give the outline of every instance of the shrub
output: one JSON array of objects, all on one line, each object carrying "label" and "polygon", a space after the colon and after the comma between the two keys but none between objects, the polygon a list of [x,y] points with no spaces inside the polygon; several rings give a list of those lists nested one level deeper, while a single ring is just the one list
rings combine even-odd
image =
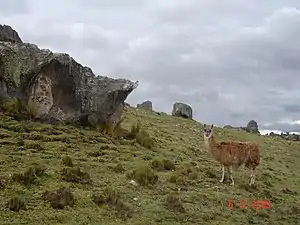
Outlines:
[{"label": "shrub", "polygon": [[45,149],[43,145],[43,142],[33,141],[27,141],[24,146],[26,149],[34,149],[38,151],[41,151]]},{"label": "shrub", "polygon": [[150,184],[152,185],[156,184],[158,180],[158,176],[151,168],[146,165],[141,165],[139,166],[129,174],[126,176],[130,179],[132,179],[136,181],[141,185],[146,186]]},{"label": "shrub", "polygon": [[118,121],[115,125],[113,129],[113,134],[118,138],[122,138],[128,136],[129,132],[128,130],[124,129],[121,125],[121,124],[124,120],[124,118],[122,118],[122,119]]},{"label": "shrub", "polygon": [[136,125],[134,123],[131,127],[131,131],[127,134],[126,138],[129,139],[136,139],[138,134],[139,133],[141,129],[141,124],[139,120]]},{"label": "shrub", "polygon": [[122,164],[120,163],[119,163],[112,168],[114,172],[119,173],[121,173],[125,171],[125,170]]},{"label": "shrub", "polygon": [[152,148],[154,145],[154,141],[150,136],[145,130],[141,130],[137,135],[136,139],[139,144],[147,148],[152,149]]},{"label": "shrub", "polygon": [[186,211],[182,203],[180,197],[179,199],[179,195],[175,192],[173,192],[167,195],[165,200],[165,204],[168,209],[176,212],[180,212],[182,213],[186,212]]},{"label": "shrub", "polygon": [[173,173],[170,178],[170,182],[180,184],[187,184],[189,180],[193,180],[197,179],[197,172],[189,167],[182,167],[177,171],[173,172]]},{"label": "shrub", "polygon": [[19,137],[15,140],[17,140],[17,143],[15,143],[19,146],[24,146],[25,145],[25,141],[23,140],[24,139]]},{"label": "shrub", "polygon": [[111,188],[107,188],[101,193],[94,192],[92,195],[92,201],[96,204],[100,206],[101,205],[106,204],[111,207],[118,211],[123,217],[131,216],[132,211],[128,204],[125,203],[121,198],[120,194],[115,191],[115,190]]},{"label": "shrub", "polygon": [[124,120],[124,118],[121,118],[120,120],[115,123],[111,121],[106,121],[99,125],[98,126],[97,128],[101,133],[106,134],[112,135],[118,138],[122,138],[127,136],[129,133],[129,131],[123,128],[121,125]]},{"label": "shrub", "polygon": [[165,159],[162,160],[158,159],[154,159],[151,164],[151,166],[152,168],[157,170],[158,171],[169,170],[173,170],[175,169],[175,165],[174,164],[171,160]]},{"label": "shrub", "polygon": [[67,156],[64,156],[62,159],[62,161],[64,165],[69,167],[73,167],[73,163],[71,157]]},{"label": "shrub", "polygon": [[131,128],[131,130],[125,137],[125,138],[130,140],[134,139],[138,142],[137,143],[147,148],[152,149],[154,145],[154,141],[150,136],[147,131],[141,128],[141,124],[139,120],[136,125],[133,124]]},{"label": "shrub", "polygon": [[73,167],[75,168],[63,168],[62,173],[61,171],[62,176],[62,180],[69,182],[85,184],[91,183],[92,181],[89,174],[86,172],[80,171],[82,170],[78,167]]},{"label": "shrub", "polygon": [[102,123],[95,128],[100,132],[104,134],[112,134],[113,130],[113,124],[106,121]]},{"label": "shrub", "polygon": [[45,167],[40,165],[35,165],[37,166],[32,166],[28,168],[28,169],[23,172],[17,173],[12,175],[12,180],[23,184],[27,186],[28,185],[32,184],[36,182],[36,178],[42,176],[45,172],[46,168]]},{"label": "shrub", "polygon": [[52,208],[57,209],[64,209],[64,207],[68,205],[71,207],[73,207],[75,202],[73,192],[72,194],[71,190],[68,188],[63,187],[59,189],[54,191],[48,191],[44,192],[43,197],[44,201],[49,201]]},{"label": "shrub", "polygon": [[6,113],[10,115],[19,114],[21,112],[22,104],[19,98],[12,98],[12,99],[8,101],[3,103],[1,106],[1,107]]},{"label": "shrub", "polygon": [[3,176],[0,176],[0,190],[4,189],[6,186],[8,182],[8,178]]},{"label": "shrub", "polygon": [[7,204],[7,208],[8,208],[13,211],[18,212],[21,210],[26,210],[26,208],[25,201],[21,198],[16,196],[16,197],[11,198],[8,202]]}]

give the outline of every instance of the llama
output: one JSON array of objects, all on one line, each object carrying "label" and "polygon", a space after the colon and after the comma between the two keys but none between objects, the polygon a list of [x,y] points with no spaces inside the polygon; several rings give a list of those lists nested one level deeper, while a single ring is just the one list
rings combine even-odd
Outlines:
[{"label": "llama", "polygon": [[221,164],[222,168],[222,176],[220,180],[222,184],[224,180],[225,170],[225,166],[230,175],[231,183],[230,185],[234,185],[234,180],[232,174],[232,168],[238,169],[237,168],[244,164],[246,168],[251,170],[249,186],[254,185],[255,177],[255,169],[259,166],[260,162],[260,154],[259,147],[257,143],[250,142],[232,141],[231,140],[218,142],[216,141],[213,132],[214,125],[213,127],[213,123],[211,126],[207,125],[204,125],[204,139],[206,147],[210,150],[214,158]]}]

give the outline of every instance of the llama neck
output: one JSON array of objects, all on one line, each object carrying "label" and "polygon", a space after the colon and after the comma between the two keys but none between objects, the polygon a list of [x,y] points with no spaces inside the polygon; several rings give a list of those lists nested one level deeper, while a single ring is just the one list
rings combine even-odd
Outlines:
[{"label": "llama neck", "polygon": [[210,148],[208,149],[213,149],[215,147],[216,143],[214,136],[212,134],[212,136],[208,138],[204,136],[204,139],[206,147]]},{"label": "llama neck", "polygon": [[216,146],[215,148],[216,144],[216,141],[214,137],[214,135],[210,136],[212,137],[206,138],[205,136],[205,144],[207,148],[211,151],[215,158],[216,156],[218,159],[218,155],[219,155]]}]

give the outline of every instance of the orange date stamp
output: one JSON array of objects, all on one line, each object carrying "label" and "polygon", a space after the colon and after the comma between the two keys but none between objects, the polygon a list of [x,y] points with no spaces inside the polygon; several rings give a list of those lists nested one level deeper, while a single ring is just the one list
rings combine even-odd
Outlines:
[{"label": "orange date stamp", "polygon": [[[251,201],[249,200],[241,199],[238,204],[241,209],[245,209],[250,208],[257,210],[262,209],[266,209],[271,208],[271,201],[267,199],[268,200],[255,200]],[[234,200],[228,200],[228,207],[232,209],[235,205]]]}]

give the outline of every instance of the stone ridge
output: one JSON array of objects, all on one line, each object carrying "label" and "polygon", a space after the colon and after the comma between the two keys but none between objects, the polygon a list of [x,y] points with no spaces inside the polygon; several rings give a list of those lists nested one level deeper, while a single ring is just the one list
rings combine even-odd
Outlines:
[{"label": "stone ridge", "polygon": [[0,23],[0,41],[16,43],[23,43],[19,35],[11,26],[7,25],[1,25]]}]

